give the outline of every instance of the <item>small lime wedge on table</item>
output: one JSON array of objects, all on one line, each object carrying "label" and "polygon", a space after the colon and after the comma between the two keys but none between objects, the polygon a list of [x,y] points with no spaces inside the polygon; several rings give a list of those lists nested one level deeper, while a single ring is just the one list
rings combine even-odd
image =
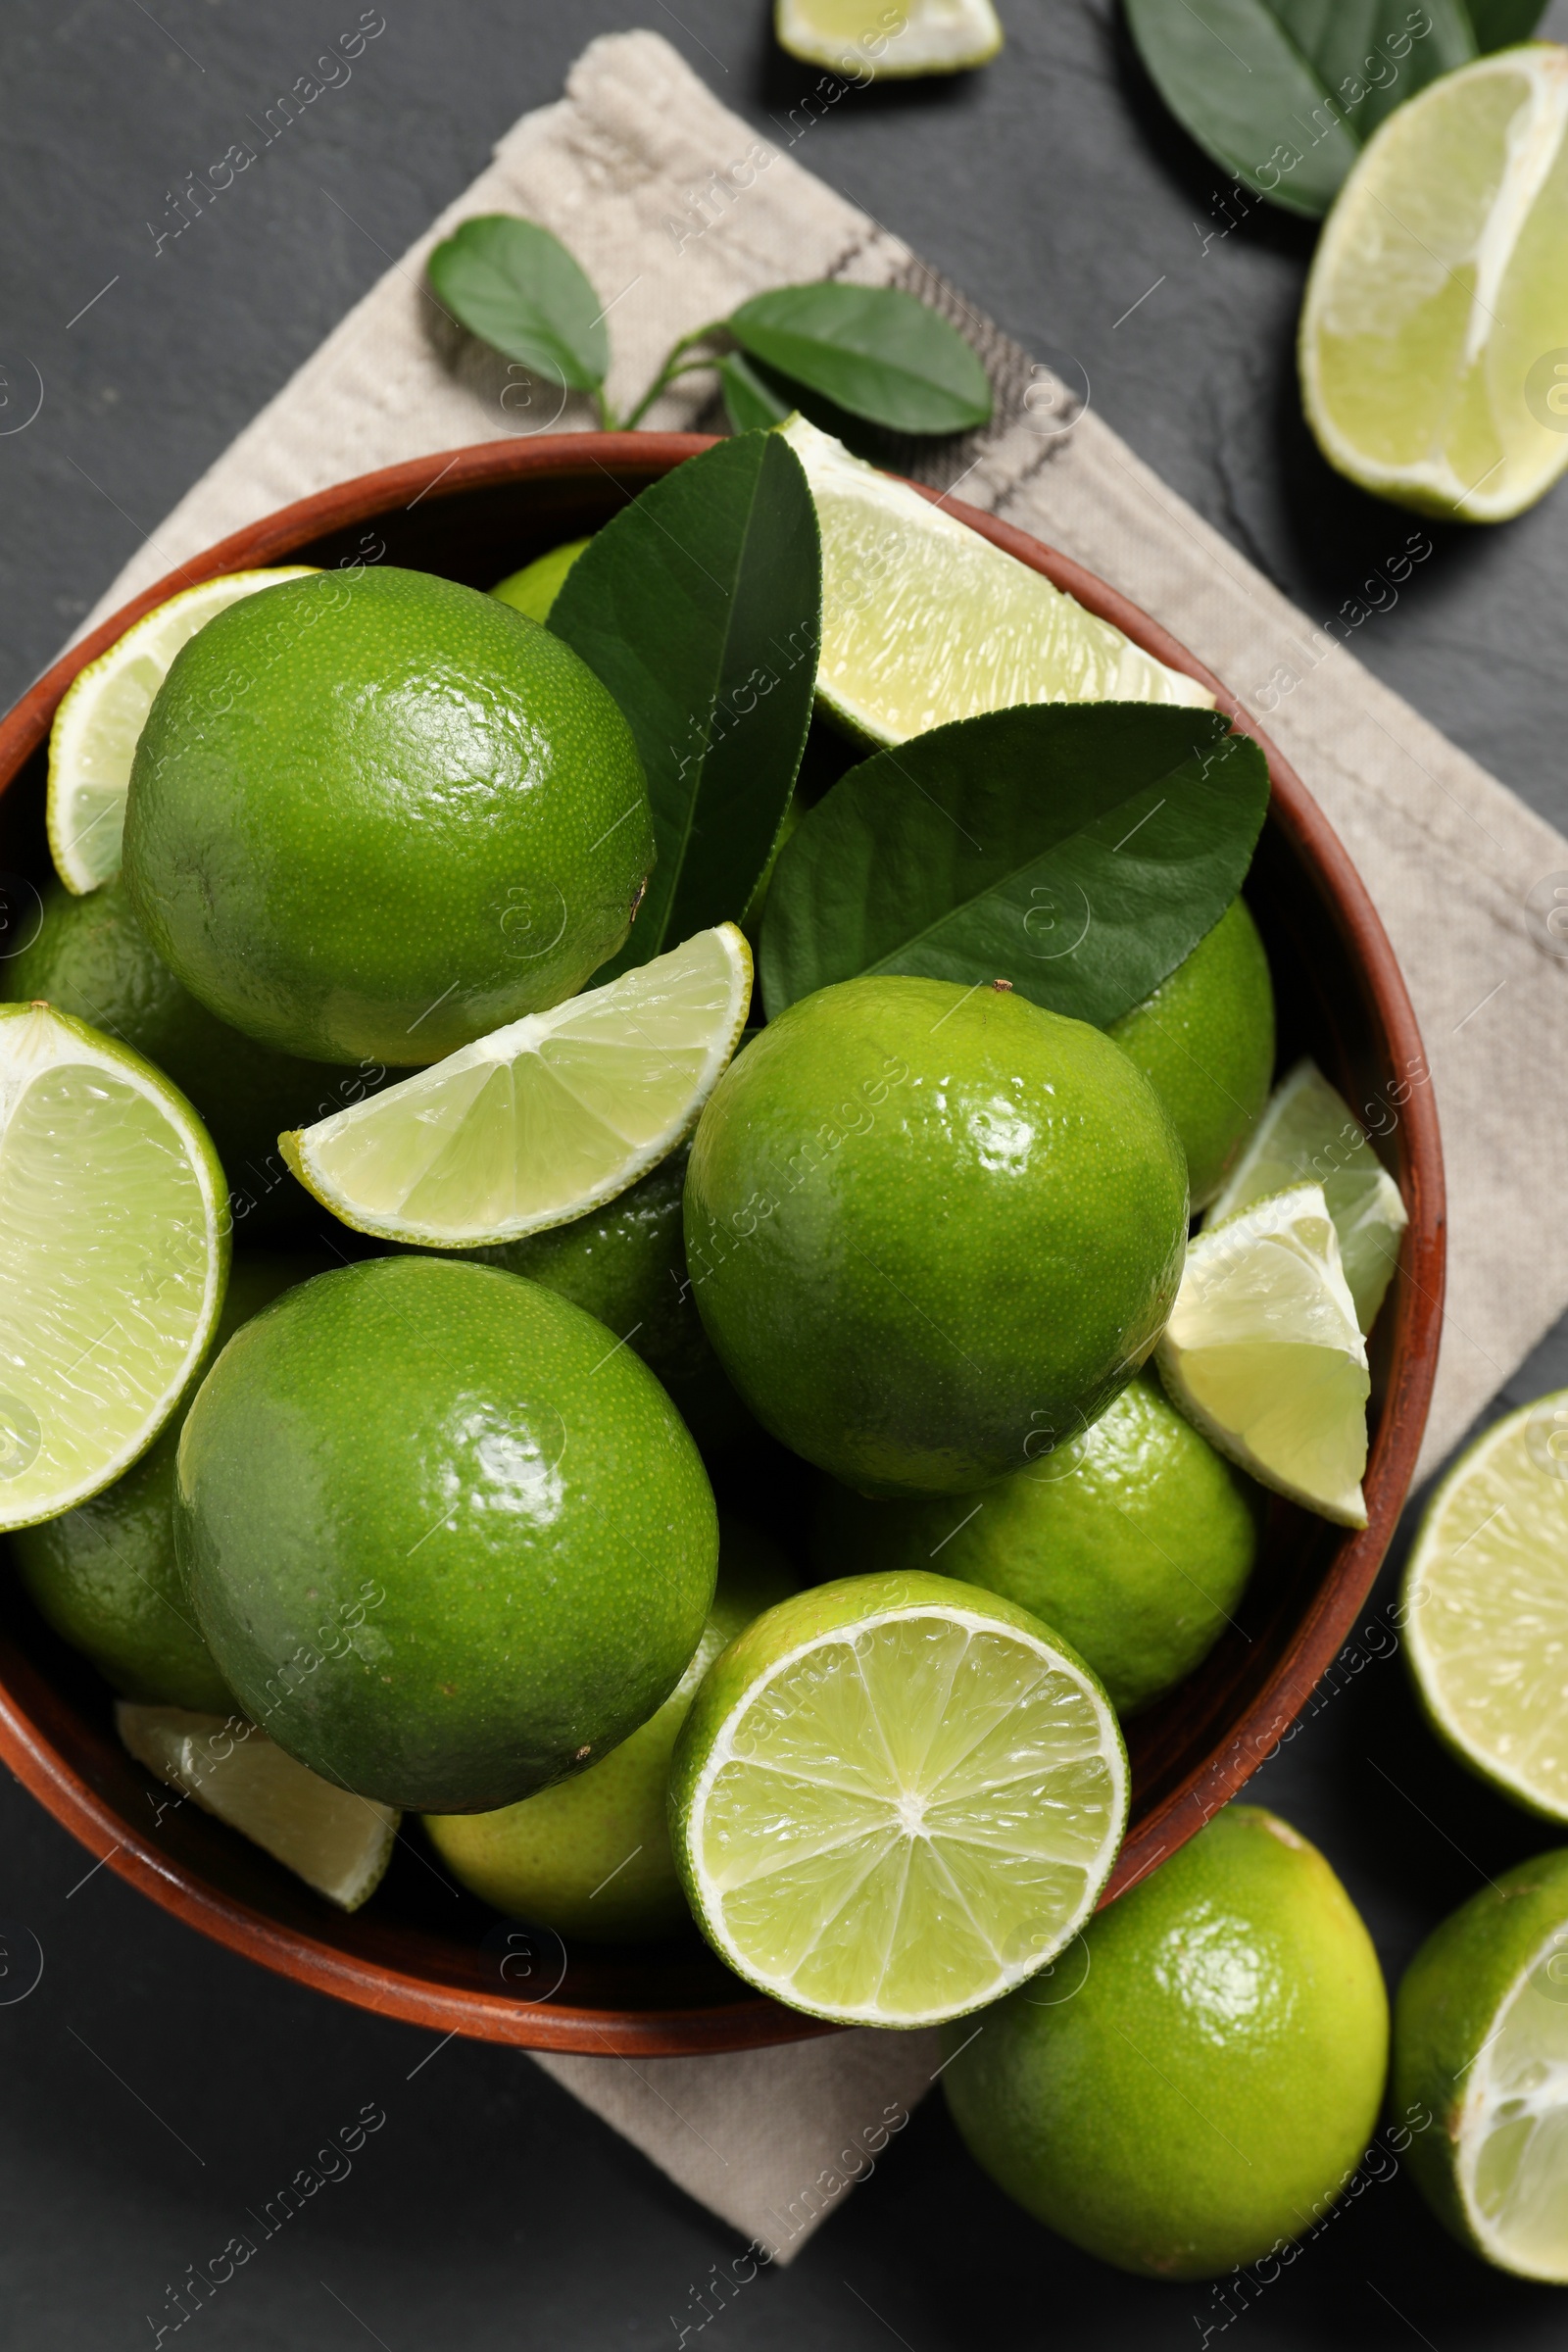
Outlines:
[{"label": "small lime wedge on table", "polygon": [[127,1751],[151,1773],[258,1844],[344,1911],[354,1911],[364,1903],[384,1876],[401,1819],[399,1811],[331,1785],[288,1755],[257,1728],[239,1718],[122,1701],[116,1705],[116,1725]]},{"label": "small lime wedge on table", "polygon": [[210,1141],[186,1101],[150,1063],[81,1023],[37,1004],[0,1006],[0,1256],[7,1273],[0,1295],[0,1528],[16,1528],[53,1517],[98,1493],[139,1457],[169,1418],[208,1347],[222,1302],[229,1253],[224,1178]]},{"label": "small lime wedge on table", "polygon": [[279,1139],[290,1167],[316,1198],[351,1227],[390,1239],[454,1247],[498,1244],[564,1223],[616,1197],[673,1150],[691,1130],[741,1036],[751,996],[752,953],[740,929],[726,922],[609,983],[504,1027],[354,1108]]},{"label": "small lime wedge on table", "polygon": [[918,1573],[851,1578],[814,1589],[765,1611],[720,1657],[702,1684],[676,1745],[670,1781],[671,1838],[691,1910],[719,1955],[741,1977],[789,2005],[832,2021],[902,2029],[934,2024],[991,2002],[1048,1963],[1093,1913],[1125,1830],[1129,1780],[1121,1737],[1103,1688],[1063,1642],[1015,1604],[944,1577]]},{"label": "small lime wedge on table", "polygon": [[119,870],[125,805],[133,757],[147,714],[176,654],[220,611],[256,592],[317,570],[317,566],[295,565],[250,570],[219,577],[182,591],[139,619],[103,655],[79,673],[60,703],[51,731],[47,795],[47,829],[52,858],[63,882],[77,895],[94,890]]},{"label": "small lime wedge on table", "polygon": [[1258,1202],[1191,1242],[1176,1305],[1156,1348],[1156,1362],[1168,1395],[1212,1444],[1262,1483],[1327,1518],[1351,1527],[1367,1524],[1360,1484],[1367,1457],[1366,1406],[1370,1386],[1365,1347],[1341,1263],[1338,1241],[1321,1186],[1309,1183]]},{"label": "small lime wedge on table", "polygon": [[1325,224],[1309,276],[1299,330],[1299,375],[1308,421],[1328,462],[1364,490],[1428,514],[1475,522],[1505,520],[1537,501],[1568,466],[1568,47],[1534,42],[1487,56],[1438,79],[1391,114],[1357,160]]},{"label": "small lime wedge on table", "polygon": [[823,560],[823,613],[817,695],[827,713],[851,732],[882,748],[981,711],[1043,701],[1130,700],[1211,708],[1212,697],[1193,679],[1161,663],[1053,584],[914,490],[850,455],[840,443],[798,415],[780,429],[807,472],[817,511]]},{"label": "small lime wedge on table", "polygon": [[[958,72],[986,64],[1003,46],[1003,28],[990,0],[906,0],[890,32],[886,16],[879,22],[862,0],[775,0],[775,35],[783,50],[802,61],[849,74],[869,65],[878,76],[897,77]],[[881,47],[873,54],[869,44],[879,38]]]},{"label": "small lime wedge on table", "polygon": [[1319,1182],[1337,1232],[1343,1269],[1362,1332],[1369,1332],[1396,1267],[1399,1242],[1409,1219],[1396,1184],[1382,1164],[1361,1124],[1312,1061],[1298,1061],[1275,1091],[1235,1170],[1210,1210],[1207,1222],[1213,1228],[1243,1208],[1302,1182]]}]

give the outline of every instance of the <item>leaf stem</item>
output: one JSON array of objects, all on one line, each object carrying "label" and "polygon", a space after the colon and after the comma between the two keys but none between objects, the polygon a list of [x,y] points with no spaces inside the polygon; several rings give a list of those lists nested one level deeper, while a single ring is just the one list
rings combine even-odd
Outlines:
[{"label": "leaf stem", "polygon": [[665,387],[679,376],[714,365],[712,357],[683,360],[681,355],[710,341],[727,330],[727,322],[720,319],[681,338],[671,348],[660,371],[642,398],[621,421],[619,429],[629,430],[637,426]]}]

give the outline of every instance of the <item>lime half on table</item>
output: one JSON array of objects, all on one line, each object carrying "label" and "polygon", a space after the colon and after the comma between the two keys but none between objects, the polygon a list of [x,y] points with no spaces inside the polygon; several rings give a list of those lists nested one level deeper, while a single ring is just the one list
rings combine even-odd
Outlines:
[{"label": "lime half on table", "polygon": [[1484,1432],[1438,1487],[1412,1548],[1404,1583],[1407,1653],[1422,1701],[1441,1737],[1475,1772],[1515,1802],[1557,1823],[1568,1823],[1568,1391],[1517,1409]]},{"label": "lime half on table", "polygon": [[208,1346],[222,1302],[229,1253],[226,1186],[213,1146],[188,1103],[150,1063],[81,1023],[38,1005],[0,1005],[0,1529],[50,1519],[99,1492],[139,1457],[169,1419]]},{"label": "lime half on table", "polygon": [[1327,461],[1363,489],[1429,514],[1481,523],[1508,518],[1538,500],[1568,465],[1568,47],[1533,42],[1483,58],[1433,82],[1391,115],[1357,159],[1325,224],[1309,276],[1299,330],[1299,369],[1306,416]]},{"label": "lime half on table", "polygon": [[294,565],[235,572],[183,590],[134,623],[117,643],[79,673],[58,707],[50,738],[46,822],[51,855],[63,882],[78,895],[93,891],[119,870],[125,804],[134,753],[151,705],[177,653],[215,614],[245,596],[316,570],[316,565]]},{"label": "lime half on table", "polygon": [[278,1140],[290,1167],[315,1197],[347,1225],[387,1239],[453,1248],[502,1243],[568,1222],[620,1195],[689,1134],[741,1037],[750,1001],[753,957],[738,927],[724,923],[607,984],[495,1031],[363,1103]]},{"label": "lime half on table", "polygon": [[791,2006],[835,2022],[904,2029],[939,2023],[993,2001],[1050,1962],[1091,1916],[1126,1829],[1129,1775],[1120,1732],[1102,1686],[1068,1646],[1015,1603],[940,1576],[920,1572],[843,1579],[771,1607],[730,1645],[705,1677],[677,1743],[670,1776],[671,1839],[691,1909],[719,1955],[744,1979]]},{"label": "lime half on table", "polygon": [[1213,697],[1193,679],[1164,665],[1038,573],[913,490],[854,457],[838,442],[797,415],[779,429],[806,470],[817,511],[823,560],[823,612],[817,693],[826,711],[851,732],[882,748],[981,711],[1047,701],[1128,700],[1210,708]]}]

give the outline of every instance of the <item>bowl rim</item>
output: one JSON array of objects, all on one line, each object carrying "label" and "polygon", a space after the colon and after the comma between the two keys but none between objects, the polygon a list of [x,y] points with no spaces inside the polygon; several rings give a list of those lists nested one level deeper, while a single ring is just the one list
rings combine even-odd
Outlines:
[{"label": "bowl rim", "polygon": [[[45,1735],[11,1686],[0,1677],[0,1755],[26,1788],[95,1856],[188,1926],[288,1979],[427,2030],[541,2049],[621,2057],[719,2053],[796,2040],[841,2030],[744,1989],[726,2005],[619,2012],[524,2002],[478,1987],[442,1984],[310,1936],[212,1885],[117,1811]],[[1223,1742],[1161,1798],[1126,1840],[1102,1901],[1126,1891],[1233,1797],[1279,1741],[1342,1648],[1386,1551],[1414,1474],[1436,1369],[1445,1286],[1446,1221],[1442,1150],[1432,1086],[1417,1082],[1402,1103],[1406,1230],[1389,1384],[1366,1477],[1367,1528],[1346,1532],[1285,1651]],[[703,433],[586,432],[486,442],[403,462],[322,489],[241,527],[139,592],[63,654],[0,720],[0,794],[44,743],[65,688],[135,621],[181,589],[223,573],[284,562],[300,548],[391,512],[512,482],[601,474],[633,493],[714,443]],[[908,485],[1078,600],[1161,662],[1200,681],[1236,727],[1260,745],[1271,772],[1270,810],[1298,863],[1311,873],[1376,1011],[1396,1066],[1429,1068],[1403,977],[1370,896],[1328,820],[1293,768],[1228,687],[1150,615],[1076,561],[1012,524],[918,483]]]}]

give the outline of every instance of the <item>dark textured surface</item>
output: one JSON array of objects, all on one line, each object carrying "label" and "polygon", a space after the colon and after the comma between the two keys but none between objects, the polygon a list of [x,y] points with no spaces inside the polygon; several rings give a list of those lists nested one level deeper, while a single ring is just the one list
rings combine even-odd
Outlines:
[{"label": "dark textured surface", "polygon": [[[1,1912],[39,1938],[45,1973],[28,1999],[2,2007],[0,2342],[35,2352],[148,2343],[175,2318],[165,2289],[207,2261],[367,2103],[387,2121],[189,2325],[209,2347],[609,2347],[697,2341],[695,2290],[738,2250],[734,2239],[518,2056],[383,2026],[254,1971],[170,1922],[90,1861],[20,1789],[4,1786]],[[0,702],[40,669],[134,546],[428,219],[483,166],[491,143],[524,108],[548,100],[590,34],[644,21],[668,35],[722,97],[764,127],[814,78],[769,50],[762,0],[386,0],[387,31],[215,208],[154,259],[153,236],[179,174],[217,158],[359,13],[350,2],[219,0],[7,0],[0,50],[0,194],[3,198]],[[803,161],[906,236],[1025,344],[1078,361],[1102,415],[1317,620],[1333,613],[1409,524],[1327,475],[1296,418],[1290,342],[1310,232],[1260,211],[1203,251],[1216,178],[1150,98],[1105,0],[1002,0],[1011,45],[981,79],[847,95],[800,150]],[[955,2348],[1092,2342],[1118,2352],[1230,2339],[1262,2352],[1426,2343],[1436,2352],[1560,2343],[1562,2296],[1496,2278],[1447,2244],[1399,2171],[1344,2207],[1274,2283],[1229,2294],[1126,2280],[1053,2240],[990,2190],[933,2102],[787,2274],[763,2275],[710,2324],[734,2347]],[[1500,1866],[1554,1839],[1463,1779],[1419,1729],[1386,1615],[1387,1582],[1369,1627],[1292,1741],[1252,1786],[1326,1848],[1370,1921],[1392,1978],[1426,1928]],[[1558,642],[1568,572],[1568,493],[1494,534],[1446,532],[1397,607],[1359,633],[1360,657],[1548,815],[1568,822]],[[1568,1340],[1560,1332],[1509,1388],[1514,1398],[1568,1380]]]}]

